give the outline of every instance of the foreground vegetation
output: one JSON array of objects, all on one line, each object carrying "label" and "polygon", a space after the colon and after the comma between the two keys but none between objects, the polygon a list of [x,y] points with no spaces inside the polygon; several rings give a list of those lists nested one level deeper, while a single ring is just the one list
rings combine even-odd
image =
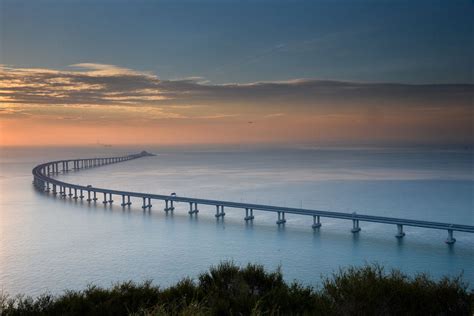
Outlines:
[{"label": "foreground vegetation", "polygon": [[387,272],[379,265],[371,265],[344,269],[323,280],[321,288],[316,289],[296,283],[289,284],[284,281],[280,271],[269,272],[259,265],[248,265],[242,268],[230,262],[225,262],[198,276],[197,280],[185,279],[166,289],[162,289],[147,282],[139,284],[129,282],[118,284],[108,289],[92,286],[82,291],[68,291],[59,296],[45,294],[35,299],[23,296],[11,297],[3,294],[0,298],[0,315],[246,315],[449,315],[472,315],[474,295],[467,290],[467,285],[459,278],[445,278],[435,281],[423,273],[411,278],[395,270]]}]

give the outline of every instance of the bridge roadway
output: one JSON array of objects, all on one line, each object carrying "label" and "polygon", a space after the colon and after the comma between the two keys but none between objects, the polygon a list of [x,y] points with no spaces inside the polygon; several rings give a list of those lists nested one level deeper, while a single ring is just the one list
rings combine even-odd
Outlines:
[{"label": "bridge roadway", "polygon": [[216,218],[225,216],[224,207],[232,208],[245,209],[246,214],[244,221],[250,221],[254,219],[253,210],[277,213],[278,218],[276,222],[279,226],[286,222],[285,213],[312,216],[313,218],[313,230],[321,227],[320,217],[352,220],[352,233],[358,233],[361,229],[358,222],[372,222],[397,225],[396,238],[404,238],[403,226],[409,226],[445,230],[449,233],[445,243],[452,244],[457,240],[452,236],[454,231],[474,233],[474,226],[408,219],[379,216],[365,215],[355,213],[347,213],[287,207],[206,199],[195,198],[172,195],[165,195],[98,188],[87,185],[78,185],[64,182],[51,177],[60,173],[66,173],[70,171],[69,166],[72,165],[73,170],[77,170],[111,164],[149,156],[154,156],[144,151],[140,153],[118,157],[76,159],[52,161],[38,165],[32,170],[35,187],[41,191],[50,192],[55,196],[58,194],[64,198],[68,196],[73,199],[84,199],[87,192],[87,202],[94,202],[98,200],[97,194],[103,194],[103,204],[113,204],[113,196],[121,196],[122,200],[121,207],[132,205],[131,197],[143,199],[142,209],[146,210],[152,207],[151,200],[161,200],[165,202],[164,212],[174,211],[174,202],[180,202],[189,203],[189,215],[199,213],[198,205],[210,205],[216,207]]}]

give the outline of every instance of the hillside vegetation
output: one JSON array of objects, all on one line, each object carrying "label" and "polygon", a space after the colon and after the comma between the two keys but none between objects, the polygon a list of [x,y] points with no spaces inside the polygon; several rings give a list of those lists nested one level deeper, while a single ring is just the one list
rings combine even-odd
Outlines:
[{"label": "hillside vegetation", "polygon": [[4,293],[0,298],[0,315],[248,315],[473,315],[473,294],[469,292],[461,277],[453,278],[444,278],[436,281],[423,273],[411,278],[396,270],[385,271],[383,267],[375,265],[342,269],[323,280],[321,286],[317,289],[294,282],[290,283],[285,282],[280,270],[266,271],[262,266],[251,264],[244,267],[240,267],[231,262],[224,262],[201,274],[194,280],[187,278],[170,287],[162,289],[148,281],[140,284],[132,282],[121,283],[109,288],[91,286],[81,291],[66,291],[63,295],[55,296],[46,293],[34,299],[23,296],[10,297]]}]

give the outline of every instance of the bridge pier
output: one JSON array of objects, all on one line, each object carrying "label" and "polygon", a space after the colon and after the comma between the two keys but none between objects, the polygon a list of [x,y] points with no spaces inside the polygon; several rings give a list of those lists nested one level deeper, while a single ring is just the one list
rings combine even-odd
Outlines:
[{"label": "bridge pier", "polygon": [[109,198],[108,203],[112,204],[114,202],[112,197],[112,193],[109,193]]},{"label": "bridge pier", "polygon": [[77,200],[78,198],[77,194],[77,190],[78,189],[74,188],[74,199]]},{"label": "bridge pier", "polygon": [[82,200],[84,197],[83,193],[83,189],[80,189],[80,194],[79,198]]},{"label": "bridge pier", "polygon": [[452,229],[448,229],[448,237],[445,242],[448,244],[453,244],[457,241],[456,240],[453,236],[453,231]]},{"label": "bridge pier", "polygon": [[313,215],[313,221],[312,228],[315,229],[320,228],[321,226],[320,220],[320,216],[318,215]]},{"label": "bridge pier", "polygon": [[127,202],[125,202],[125,195],[122,195],[122,202],[121,206],[130,206],[131,204],[130,200],[130,196],[127,196]]},{"label": "bridge pier", "polygon": [[90,195],[91,191],[89,189],[87,192],[88,197],[86,201],[90,203],[92,201],[91,197],[91,193]]},{"label": "bridge pier", "polygon": [[69,194],[67,195],[71,198],[73,194],[72,195],[72,191],[71,187],[68,188]]},{"label": "bridge pier", "polygon": [[96,195],[96,191],[93,191],[93,199],[92,199],[95,203],[98,199]]},{"label": "bridge pier", "polygon": [[[143,203],[142,207],[144,210],[148,208],[149,209],[151,209],[152,205],[151,202],[151,198],[149,198],[143,197]],[[147,204],[147,200],[148,198],[148,202]]]},{"label": "bridge pier", "polygon": [[245,211],[246,211],[246,215],[244,219],[246,221],[253,220],[254,218],[253,213],[253,209],[246,208]]},{"label": "bridge pier", "polygon": [[223,217],[225,216],[224,207],[225,206],[216,205],[216,212],[215,216],[216,218]]},{"label": "bridge pier", "polygon": [[396,238],[400,238],[399,239],[404,237],[405,235],[404,231],[403,230],[403,225],[399,224],[397,224],[397,234],[395,236]]},{"label": "bridge pier", "polygon": [[46,182],[45,192],[50,192],[50,187],[49,182]]},{"label": "bridge pier", "polygon": [[359,221],[360,220],[356,219],[351,220],[353,221],[353,228],[351,230],[352,233],[356,233],[360,232],[361,228],[359,226]]},{"label": "bridge pier", "polygon": [[102,203],[105,205],[108,203],[107,198],[107,194],[104,192],[103,194],[104,198]]},{"label": "bridge pier", "polygon": [[61,197],[65,198],[67,196],[66,193],[66,188],[67,187],[63,186],[62,187]]},{"label": "bridge pier", "polygon": [[[193,214],[197,214],[199,211],[197,207],[197,203],[190,202],[189,204],[190,206],[188,213],[188,214],[192,215]],[[193,205],[194,203],[194,207],[193,209]]]},{"label": "bridge pier", "polygon": [[285,214],[285,212],[278,211],[277,214],[278,212],[278,221],[277,219],[276,224],[280,225],[286,223]]},{"label": "bridge pier", "polygon": [[53,195],[57,195],[56,186],[57,185],[53,184],[53,190],[52,191]]},{"label": "bridge pier", "polygon": [[[175,207],[174,206],[174,201],[172,200],[165,200],[165,204],[166,204],[164,211],[166,212],[170,211],[174,211]],[[168,206],[168,201],[170,204],[169,208]]]}]

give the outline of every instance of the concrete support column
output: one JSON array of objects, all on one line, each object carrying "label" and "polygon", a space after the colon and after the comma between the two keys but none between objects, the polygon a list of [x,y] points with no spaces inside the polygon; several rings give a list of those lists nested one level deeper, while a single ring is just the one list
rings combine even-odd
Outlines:
[{"label": "concrete support column", "polygon": [[121,206],[123,207],[127,205],[125,202],[125,195],[122,195],[122,201]]},{"label": "concrete support column", "polygon": [[167,212],[169,211],[168,204],[168,200],[165,200],[165,206],[164,211]]},{"label": "concrete support column", "polygon": [[225,216],[224,207],[223,205],[219,206],[221,205],[216,205],[216,212],[215,216],[216,218],[223,217]]},{"label": "concrete support column", "polygon": [[103,204],[106,205],[108,203],[107,198],[107,196],[105,192],[103,194]]},{"label": "concrete support column", "polygon": [[87,197],[87,202],[91,202],[92,201],[91,196],[91,191],[89,190],[87,191],[88,199]]},{"label": "concrete support column", "polygon": [[253,209],[246,208],[245,211],[246,211],[246,215],[244,219],[246,221],[253,220],[254,218],[253,213]]},{"label": "concrete support column", "polygon": [[50,192],[50,186],[49,182],[46,182],[46,185],[45,192]]},{"label": "concrete support column", "polygon": [[98,199],[96,196],[96,191],[93,191],[93,200],[95,203]]},{"label": "concrete support column", "polygon": [[362,229],[359,226],[359,220],[355,219],[351,220],[353,221],[353,228],[351,230],[352,233],[357,233]]},{"label": "concrete support column", "polygon": [[109,198],[108,202],[111,204],[114,202],[112,198],[112,193],[109,193]]},{"label": "concrete support column", "polygon": [[[190,203],[190,208],[188,213],[191,215],[193,214],[197,214],[199,211],[197,207],[197,203],[190,202],[189,205]],[[194,208],[193,206],[194,204]]]},{"label": "concrete support column", "polygon": [[175,207],[174,206],[174,201],[172,200],[170,200],[170,206],[169,210],[172,211],[174,211]]},{"label": "concrete support column", "polygon": [[448,237],[445,242],[448,244],[453,244],[457,241],[456,240],[453,236],[453,231],[452,229],[448,229]]},{"label": "concrete support column", "polygon": [[279,211],[277,212],[278,214],[278,219],[276,223],[276,224],[280,225],[286,223],[285,214],[284,212]]},{"label": "concrete support column", "polygon": [[71,187],[67,188],[69,189],[69,193],[68,196],[71,197],[72,197],[73,193],[72,195],[72,191]]},{"label": "concrete support column", "polygon": [[151,198],[147,197],[143,197],[143,203],[142,207],[144,210],[148,208],[149,209],[151,209],[152,205],[151,202]]},{"label": "concrete support column", "polygon": [[57,195],[56,186],[57,185],[53,184],[53,192],[52,190],[53,195]]},{"label": "concrete support column", "polygon": [[405,234],[403,231],[403,225],[399,224],[397,224],[397,234],[394,236],[397,238],[402,238],[406,235]]},{"label": "concrete support column", "polygon": [[78,189],[74,188],[74,199],[77,200],[78,198],[77,194],[77,190]]},{"label": "concrete support column", "polygon": [[313,223],[312,228],[315,229],[320,228],[321,226],[320,220],[320,216],[316,215],[313,215]]},{"label": "concrete support column", "polygon": [[84,190],[80,189],[80,194],[79,198],[82,200],[84,198],[83,191]]}]

